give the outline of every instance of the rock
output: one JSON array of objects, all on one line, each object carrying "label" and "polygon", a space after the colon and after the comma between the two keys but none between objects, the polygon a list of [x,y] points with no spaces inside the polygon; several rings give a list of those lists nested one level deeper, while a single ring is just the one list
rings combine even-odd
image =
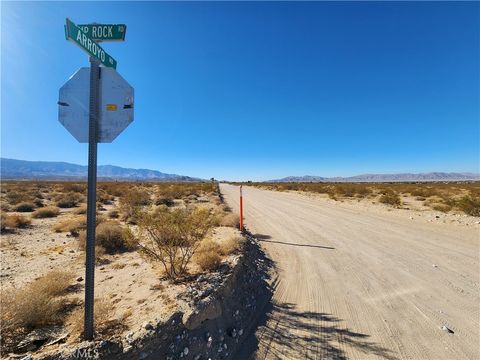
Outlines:
[{"label": "rock", "polygon": [[150,322],[146,322],[143,324],[143,328],[147,330],[153,330],[153,326]]},{"label": "rock", "polygon": [[243,334],[243,329],[240,329],[238,333],[239,336],[242,336]]},{"label": "rock", "polygon": [[437,268],[438,266],[436,264],[432,264],[432,267]]},{"label": "rock", "polygon": [[437,215],[436,214],[435,218],[438,219],[441,217]]},{"label": "rock", "polygon": [[76,281],[79,282],[83,281],[83,276],[82,278],[81,276],[77,278]]},{"label": "rock", "polygon": [[201,197],[199,197],[195,200],[197,200],[197,202],[202,202],[206,203],[209,202],[209,198],[205,196]]},{"label": "rock", "polygon": [[17,350],[20,352],[24,352],[36,350],[42,346],[46,346],[54,344],[63,340],[68,336],[68,331],[64,327],[60,326],[50,326],[36,329],[29,333],[17,346]]},{"label": "rock", "polygon": [[452,334],[455,332],[446,326],[444,324],[442,327],[442,330],[448,333]]},{"label": "rock", "polygon": [[188,355],[189,351],[189,349],[190,348],[186,347],[183,349],[183,353],[185,356]]},{"label": "rock", "polygon": [[195,309],[191,309],[184,314],[182,320],[184,324],[187,329],[192,330],[198,328],[204,321],[214,319],[219,317],[222,313],[221,306],[218,300],[211,297],[200,300]]}]

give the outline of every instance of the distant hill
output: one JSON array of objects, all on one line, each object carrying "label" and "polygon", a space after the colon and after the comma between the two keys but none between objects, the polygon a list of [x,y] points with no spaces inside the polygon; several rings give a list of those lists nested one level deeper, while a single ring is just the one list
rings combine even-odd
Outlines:
[{"label": "distant hill", "polygon": [[293,176],[267,181],[270,182],[408,182],[415,181],[413,182],[421,181],[419,182],[428,181],[459,181],[480,180],[480,174],[468,173],[457,173],[435,172],[429,173],[409,173],[387,174],[366,174],[349,177],[333,177],[307,176]]},{"label": "distant hill", "polygon": [[[52,180],[86,180],[88,167],[80,165],[63,162],[30,161],[0,158],[0,176],[2,180],[13,179],[29,179]],[[99,180],[111,180],[132,181],[136,180],[149,181],[182,181],[186,182],[193,181],[201,181],[201,179],[180,175],[163,173],[159,171],[146,169],[134,169],[126,168],[110,165],[101,165],[97,167],[97,176]]]}]

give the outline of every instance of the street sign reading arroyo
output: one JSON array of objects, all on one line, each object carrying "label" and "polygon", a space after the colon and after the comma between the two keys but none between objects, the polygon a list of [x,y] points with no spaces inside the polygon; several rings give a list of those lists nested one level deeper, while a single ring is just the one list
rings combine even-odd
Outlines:
[{"label": "street sign reading arroyo", "polygon": [[[100,80],[100,107],[98,123],[98,142],[103,143],[110,143],[133,121],[134,115],[134,89],[115,70],[108,68],[102,68]],[[89,92],[90,68],[85,67],[80,69],[60,88],[59,95],[59,121],[80,143],[88,143],[89,139]]]},{"label": "street sign reading arroyo", "polygon": [[77,26],[71,21],[67,18],[66,20],[65,33],[67,39],[72,41],[84,50],[90,55],[96,58],[104,65],[116,69],[117,62],[101,47],[96,43],[94,39],[85,33],[81,28]]},{"label": "street sign reading arroyo", "polygon": [[126,24],[86,24],[84,25],[77,25],[85,34],[91,38],[96,41],[124,41],[126,32]]}]

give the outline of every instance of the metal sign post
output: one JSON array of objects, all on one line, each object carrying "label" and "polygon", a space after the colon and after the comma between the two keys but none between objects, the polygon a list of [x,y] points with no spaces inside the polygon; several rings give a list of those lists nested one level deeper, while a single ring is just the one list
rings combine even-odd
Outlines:
[{"label": "metal sign post", "polygon": [[92,56],[90,59],[90,87],[89,110],[89,137],[88,160],[87,220],[86,259],[85,286],[85,306],[84,329],[84,335],[86,340],[93,340],[94,312],[94,284],[95,250],[96,212],[97,151],[97,138],[99,114],[100,62]]},{"label": "metal sign post", "polygon": [[84,336],[86,340],[92,340],[94,336],[94,282],[95,258],[96,204],[97,161],[97,142],[112,142],[133,120],[133,106],[134,92],[132,87],[115,71],[117,62],[98,45],[97,41],[124,41],[126,25],[106,25],[98,24],[77,26],[67,18],[65,28],[66,38],[74,43],[90,55],[90,68],[80,68],[59,90],[59,122],[80,142],[88,142],[88,182],[87,205],[87,236],[85,252],[85,299]]}]

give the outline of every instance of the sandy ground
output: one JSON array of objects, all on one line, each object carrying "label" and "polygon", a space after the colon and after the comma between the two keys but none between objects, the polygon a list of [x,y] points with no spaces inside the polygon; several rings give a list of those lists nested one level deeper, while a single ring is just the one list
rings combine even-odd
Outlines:
[{"label": "sandy ground", "polygon": [[[252,358],[260,359],[480,359],[479,341],[480,302],[479,250],[480,226],[476,218],[464,217],[465,221],[456,221],[457,215],[441,217],[434,212],[416,212],[409,210],[392,210],[383,206],[336,202],[316,197],[244,187],[245,222],[249,230],[255,234],[276,264],[279,276],[275,286],[273,300],[265,319],[250,339],[251,347],[256,349]],[[238,187],[222,184],[220,188],[235,212],[238,208]],[[441,329],[445,324],[453,333]]]},{"label": "sandy ground", "polygon": [[[124,326],[123,333],[139,328],[146,323],[187,305],[178,301],[177,296],[186,290],[187,284],[174,284],[163,278],[163,269],[159,263],[148,261],[136,251],[110,255],[103,254],[95,269],[95,298],[108,298],[114,305],[116,317],[121,318]],[[9,292],[13,288],[20,288],[52,270],[65,270],[73,272],[77,290],[68,296],[77,299],[83,299],[84,291],[85,265],[84,266],[85,253],[79,249],[78,239],[66,233],[56,233],[52,227],[58,222],[70,218],[75,208],[71,209],[62,209],[59,217],[42,219],[32,219],[31,227],[1,234],[0,246],[0,288],[2,292]],[[236,228],[219,226],[213,229],[209,236],[219,243],[241,235]],[[115,206],[109,205],[100,214],[105,215]],[[201,272],[193,263],[190,271]],[[212,203],[201,203],[202,207],[213,207]],[[230,256],[223,261],[231,261]],[[21,214],[30,217],[28,213]]]}]

